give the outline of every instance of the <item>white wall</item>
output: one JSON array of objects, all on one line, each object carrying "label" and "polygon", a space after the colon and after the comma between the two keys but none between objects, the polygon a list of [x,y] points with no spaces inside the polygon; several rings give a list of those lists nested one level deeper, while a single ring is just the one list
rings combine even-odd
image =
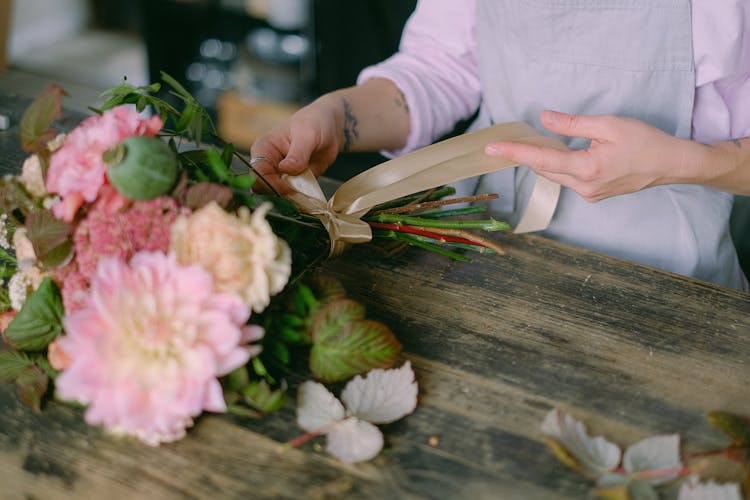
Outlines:
[{"label": "white wall", "polygon": [[90,15],[88,0],[12,0],[10,34],[8,45],[8,53],[11,60],[21,54],[41,45],[47,45],[66,38],[81,31],[88,24]]}]

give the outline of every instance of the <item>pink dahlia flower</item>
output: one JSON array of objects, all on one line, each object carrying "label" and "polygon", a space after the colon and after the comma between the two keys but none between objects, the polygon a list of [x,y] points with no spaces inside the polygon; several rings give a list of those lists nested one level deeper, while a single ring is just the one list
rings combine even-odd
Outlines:
[{"label": "pink dahlia flower", "polygon": [[135,436],[151,445],[177,440],[183,436],[195,417],[205,410],[219,412],[226,410],[221,387],[217,378],[244,364],[261,349],[257,346],[248,346],[247,342],[261,338],[262,329],[244,326],[251,312],[237,295],[216,293],[211,275],[199,266],[182,267],[171,257],[159,252],[142,252],[134,255],[129,266],[117,259],[107,258],[100,261],[85,307],[67,316],[64,323],[66,334],[58,338],[58,346],[70,360],[69,365],[57,379],[57,392],[60,399],[77,401],[88,406],[85,415],[87,423],[102,425],[111,432]]},{"label": "pink dahlia flower", "polygon": [[59,194],[62,200],[53,206],[53,211],[56,217],[71,222],[80,206],[85,202],[94,202],[101,188],[105,183],[106,166],[102,157],[103,153],[128,137],[138,135],[155,136],[164,124],[159,116],[153,116],[147,119],[141,119],[133,108],[128,106],[120,106],[104,112],[101,116],[97,115],[87,118],[68,135],[62,147],[53,154],[47,175],[46,186],[48,192]]}]

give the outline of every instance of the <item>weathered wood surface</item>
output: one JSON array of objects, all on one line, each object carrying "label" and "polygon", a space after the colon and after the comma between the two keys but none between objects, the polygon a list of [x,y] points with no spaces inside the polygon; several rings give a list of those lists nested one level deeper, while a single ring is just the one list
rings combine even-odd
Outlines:
[{"label": "weathered wood surface", "polygon": [[[420,386],[420,404],[414,414],[384,428],[389,449],[371,463],[347,466],[330,459],[311,444],[281,453],[280,444],[298,435],[292,401],[282,411],[258,422],[225,416],[203,416],[184,440],[158,449],[108,436],[82,422],[81,412],[55,402],[38,415],[19,404],[12,386],[0,384],[0,499],[41,498],[477,498],[528,499],[585,498],[590,485],[558,462],[540,441],[539,425],[550,408],[560,406],[585,422],[592,433],[602,433],[622,446],[656,433],[679,433],[689,451],[715,449],[728,444],[724,436],[706,423],[705,414],[712,409],[750,414],[750,295],[625,262],[532,236],[498,236],[507,249],[506,256],[481,256],[468,265],[412,250],[387,259],[369,246],[361,246],[326,264],[319,271],[340,278],[350,296],[366,304],[369,317],[388,323],[405,347],[404,358],[412,361]],[[23,156],[8,147],[12,130],[0,133],[0,168],[16,168]],[[430,437],[439,439],[437,446],[430,446]]]}]

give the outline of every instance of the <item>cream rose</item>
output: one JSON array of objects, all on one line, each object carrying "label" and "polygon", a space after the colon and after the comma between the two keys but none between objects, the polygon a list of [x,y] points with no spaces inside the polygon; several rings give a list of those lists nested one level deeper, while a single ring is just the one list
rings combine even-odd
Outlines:
[{"label": "cream rose", "polygon": [[180,216],[171,227],[170,250],[175,253],[179,262],[184,265],[199,264],[212,274],[218,291],[238,294],[253,311],[260,312],[269,304],[271,296],[281,291],[288,281],[291,271],[291,252],[287,244],[275,235],[264,217],[272,205],[265,203],[252,213],[245,207],[239,209],[237,216],[226,212],[213,202],[187,216]]}]

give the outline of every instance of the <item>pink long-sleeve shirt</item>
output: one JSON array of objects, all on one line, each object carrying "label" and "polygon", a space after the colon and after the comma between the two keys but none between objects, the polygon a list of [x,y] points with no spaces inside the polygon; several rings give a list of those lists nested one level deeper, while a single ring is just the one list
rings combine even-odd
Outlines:
[{"label": "pink long-sleeve shirt", "polygon": [[[364,69],[358,77],[359,82],[375,77],[387,78],[393,81],[403,93],[411,111],[410,135],[404,148],[398,151],[383,152],[389,156],[396,156],[427,145],[453,129],[456,122],[472,115],[480,103],[480,85],[478,75],[474,29],[475,5],[473,0],[430,0],[418,2],[416,9],[405,26],[399,52],[384,62]],[[696,85],[692,125],[692,139],[706,143],[750,136],[750,0],[692,0],[692,22]]]}]

